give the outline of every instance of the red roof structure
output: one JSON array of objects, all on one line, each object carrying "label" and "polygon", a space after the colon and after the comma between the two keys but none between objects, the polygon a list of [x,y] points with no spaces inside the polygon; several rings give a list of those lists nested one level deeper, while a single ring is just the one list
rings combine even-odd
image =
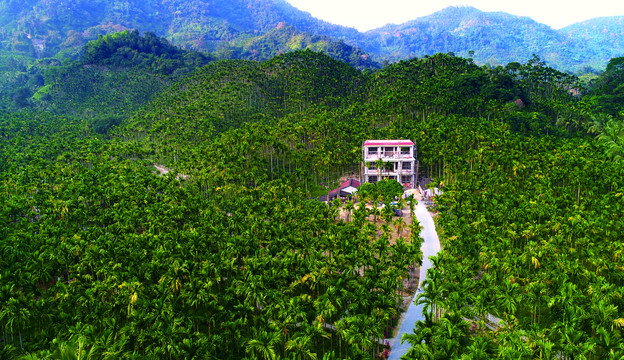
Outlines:
[{"label": "red roof structure", "polygon": [[356,179],[350,179],[340,184],[342,185],[337,188],[332,190],[328,193],[328,197],[330,201],[338,196],[343,197],[351,196],[353,194],[346,192],[342,190],[345,189],[349,187],[359,188],[360,184],[360,181]]},{"label": "red roof structure", "polygon": [[350,186],[357,188],[361,185],[360,184],[359,180],[355,179],[350,179],[346,181],[342,183],[341,182],[340,189],[343,189]]},{"label": "red roof structure", "polygon": [[368,140],[363,143],[364,146],[414,146],[414,142],[410,140]]}]

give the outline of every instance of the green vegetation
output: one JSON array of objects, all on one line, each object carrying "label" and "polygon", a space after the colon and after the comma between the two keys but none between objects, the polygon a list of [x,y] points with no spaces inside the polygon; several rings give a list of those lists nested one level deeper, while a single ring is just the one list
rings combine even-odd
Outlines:
[{"label": "green vegetation", "polygon": [[[438,119],[434,126],[444,133],[453,134],[455,139],[437,159],[443,163],[445,176],[451,183],[445,182],[445,194],[437,198],[438,228],[444,249],[436,259],[437,268],[429,273],[425,291],[420,300],[429,309],[428,318],[417,326],[426,330],[409,337],[412,357],[420,358],[432,353],[434,358],[458,358],[470,355],[482,358],[552,358],[557,354],[594,359],[621,358],[623,348],[621,306],[622,284],[619,234],[623,224],[619,215],[623,183],[622,162],[611,162],[596,142],[591,139],[544,136],[525,136],[512,132],[506,126],[477,119]],[[484,322],[488,314],[502,319],[494,333]],[[471,138],[472,128],[490,128]]]},{"label": "green vegetation", "polygon": [[[619,214],[624,181],[621,154],[615,156],[616,147],[611,140],[621,144],[624,137],[615,119],[603,127],[594,125],[592,130],[598,133],[598,142],[579,133],[575,136],[549,133],[522,135],[505,124],[477,119],[446,117],[425,125],[424,132],[435,131],[452,138],[453,142],[429,143],[419,148],[420,154],[437,153],[438,171],[445,179],[445,193],[436,199],[439,211],[438,225],[444,249],[433,262],[438,266],[429,272],[425,290],[418,300],[427,307],[427,319],[417,325],[421,330],[406,338],[413,346],[408,356],[415,358],[561,358],[618,359],[624,354],[622,306],[622,267],[620,235],[624,225]],[[567,104],[589,117],[579,125],[585,128],[590,125],[589,118],[605,118],[596,99],[602,91],[597,87],[592,94]],[[488,315],[499,317],[500,323],[487,322]],[[598,84],[612,78],[606,73]],[[542,96],[534,98],[534,102],[547,100]],[[610,68],[622,60],[613,59]]]},{"label": "green vegetation", "polygon": [[274,29],[270,30],[264,35],[252,37],[248,39],[238,40],[233,41],[231,46],[223,50],[229,55],[224,57],[257,60],[268,60],[279,54],[293,51],[306,49],[318,52],[323,52],[335,59],[350,64],[354,67],[360,69],[372,69],[379,68],[382,66],[373,60],[370,56],[360,49],[354,47],[347,44],[343,40],[337,41],[333,40],[327,36],[311,35],[301,32],[290,26],[281,24]]},{"label": "green vegetation", "polygon": [[[0,114],[0,358],[57,358],[62,357],[180,359],[376,359],[384,352],[383,340],[397,320],[404,277],[421,259],[417,221],[409,238],[390,242],[392,213],[385,211],[379,223],[365,220],[380,213],[364,204],[380,196],[363,191],[357,204],[349,203],[350,221],[337,220],[338,209],[310,199],[313,191],[359,169],[362,140],[376,138],[410,138],[418,145],[421,174],[444,183],[444,194],[436,197],[439,233],[443,244],[419,301],[426,303],[427,318],[407,340],[412,343],[411,358],[620,358],[624,349],[621,237],[624,225],[620,215],[624,182],[619,94],[621,59],[613,59],[606,71],[586,88],[575,77],[550,68],[538,57],[493,68],[477,66],[472,60],[441,54],[398,62],[377,71],[362,71],[310,49],[279,55],[268,61],[222,60],[204,65],[201,56],[177,50],[155,36],[126,32],[101,38],[87,46],[78,63],[47,67],[32,108]],[[368,186],[393,198],[401,185],[390,181]],[[168,83],[142,96],[139,80]],[[126,88],[137,92],[117,107],[107,109]],[[495,331],[483,324],[487,314],[503,319]],[[81,80],[104,78],[107,70],[116,74],[90,88]],[[169,174],[159,175],[155,166],[170,168]],[[118,81],[123,74],[135,74],[134,80]]]},{"label": "green vegetation", "polygon": [[211,57],[195,51],[183,50],[171,45],[168,41],[148,32],[141,37],[137,31],[124,31],[119,33],[103,36],[85,45],[79,59],[74,61],[67,60],[43,59],[30,64],[26,60],[22,63],[19,71],[12,71],[6,66],[5,96],[1,104],[8,109],[33,108],[70,116],[78,116],[92,120],[94,126],[104,130],[102,118],[118,118],[130,115],[139,106],[145,103],[196,69],[205,65],[212,61]]},{"label": "green vegetation", "polygon": [[[0,50],[6,50],[31,57],[76,56],[84,45],[100,36],[134,29],[144,32],[151,32],[168,39],[178,46],[219,54],[225,58],[248,58],[258,60],[267,60],[285,50],[289,51],[308,48],[315,50],[328,49],[328,54],[341,59],[350,59],[354,66],[377,66],[361,50],[329,38],[344,38],[347,34],[352,38],[359,33],[355,30],[334,25],[313,18],[308,14],[297,10],[285,1],[265,0],[221,0],[208,2],[204,0],[131,0],[120,3],[98,0],[87,1],[71,0],[60,3],[50,3],[40,0],[32,0],[20,3],[4,0],[0,2]],[[284,23],[292,26],[282,30]]]},{"label": "green vegetation", "polygon": [[338,59],[348,59],[353,66],[376,68],[379,61],[395,61],[442,52],[472,58],[479,64],[502,65],[531,57],[535,53],[557,69],[582,73],[592,73],[601,70],[612,57],[621,56],[624,46],[623,17],[598,18],[557,30],[528,18],[495,12],[483,12],[471,7],[449,7],[431,15],[396,25],[389,25],[363,33],[351,28],[335,25],[313,18],[310,14],[298,10],[283,0],[138,0],[116,1],[94,0],[68,0],[53,2],[46,0],[0,0],[0,49],[32,58],[76,56],[84,45],[102,35],[134,29],[144,32],[148,31],[167,39],[177,46],[216,54],[225,59],[237,58],[242,59],[267,60],[282,52],[308,48],[315,51],[321,50]]},{"label": "green vegetation", "polygon": [[94,65],[124,67],[136,67],[140,68],[149,67],[155,72],[168,75],[176,71],[193,69],[195,67],[201,67],[209,62],[210,58],[199,52],[183,50],[168,43],[168,41],[149,32],[145,33],[144,37],[140,37],[138,30],[131,31],[125,31],[105,36],[100,35],[96,41],[89,42],[82,50],[80,57],[80,65]]},{"label": "green vegetation", "polygon": [[386,205],[393,201],[396,197],[400,197],[403,193],[404,190],[402,185],[396,180],[383,179],[383,180],[376,182],[375,184],[367,183],[362,184],[358,189],[358,196],[363,196],[366,198],[375,199],[381,199]]},{"label": "green vegetation", "polygon": [[[522,17],[500,12],[484,12],[472,7],[460,6],[447,8],[428,16],[409,21],[403,24],[389,25],[366,32],[366,38],[357,44],[366,51],[390,59],[403,59],[407,53],[413,56],[430,55],[439,52],[453,53],[459,56],[470,57],[481,64],[499,65],[530,58],[533,54],[537,54],[555,68],[568,71],[578,71],[587,66],[598,68],[603,68],[609,58],[619,53],[610,51],[610,56],[601,52],[601,57],[595,56],[599,46],[588,48],[587,41],[581,41],[562,30],[558,31],[527,17]],[[597,30],[586,29],[592,33]]]}]

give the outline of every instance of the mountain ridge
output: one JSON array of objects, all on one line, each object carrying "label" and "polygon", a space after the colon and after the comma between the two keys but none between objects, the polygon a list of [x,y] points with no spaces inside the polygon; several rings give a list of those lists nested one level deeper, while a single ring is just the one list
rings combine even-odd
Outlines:
[{"label": "mountain ridge", "polygon": [[[429,15],[400,24],[390,24],[365,32],[314,18],[310,13],[299,10],[284,0],[180,0],[112,1],[94,0],[88,3],[80,0],[67,0],[61,4],[40,0],[28,0],[20,2],[4,0],[0,2],[0,48],[24,55],[40,58],[54,56],[58,53],[75,56],[82,46],[99,35],[129,29],[152,32],[184,48],[217,53],[226,59],[233,53],[245,53],[245,44],[261,41],[270,32],[283,25],[289,26],[304,36],[323,36],[326,43],[331,39],[361,49],[377,61],[395,61],[442,52],[473,58],[478,64],[501,65],[516,61],[524,61],[536,54],[552,66],[564,71],[578,71],[585,69],[601,70],[611,58],[624,54],[624,17],[606,17],[592,19],[557,30],[528,17],[499,12],[486,12],[470,6],[451,6]],[[284,49],[286,44],[280,43],[264,52],[272,57],[278,49]],[[313,47],[314,41],[308,40],[306,46]],[[271,46],[264,41],[263,46]]]},{"label": "mountain ridge", "polygon": [[[526,60],[536,54],[555,67],[565,70],[578,70],[588,62],[595,67],[603,68],[611,57],[619,56],[617,52],[610,52],[605,48],[602,52],[594,51],[600,44],[592,44],[591,48],[587,50],[585,39],[592,36],[591,31],[582,23],[576,24],[585,37],[581,39],[576,38],[570,27],[560,30],[556,30],[529,17],[513,15],[503,12],[485,12],[471,6],[457,6],[446,8],[427,16],[422,17],[397,25],[386,25],[380,28],[367,31],[366,35],[372,40],[365,44],[358,44],[366,51],[394,59],[400,59],[406,53],[412,56],[430,55],[436,52],[451,52],[461,56],[472,57],[479,63],[494,65],[503,65],[510,62]],[[624,21],[624,17],[607,17],[616,20]],[[597,54],[601,54],[599,59],[590,59]]]}]

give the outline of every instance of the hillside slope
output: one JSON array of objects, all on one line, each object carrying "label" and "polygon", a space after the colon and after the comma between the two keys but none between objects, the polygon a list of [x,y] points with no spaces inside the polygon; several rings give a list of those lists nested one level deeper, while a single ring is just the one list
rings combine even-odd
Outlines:
[{"label": "hillside slope", "polygon": [[566,36],[551,28],[526,17],[521,17],[499,12],[484,12],[472,7],[450,7],[431,15],[398,25],[387,25],[381,28],[366,32],[366,41],[359,44],[367,51],[394,59],[417,56],[431,55],[437,52],[451,52],[464,57],[472,56],[478,63],[485,63],[493,65],[502,65],[515,61],[524,61],[536,54],[558,68],[569,69],[578,67],[584,58],[575,38]]},{"label": "hillside slope", "polygon": [[581,43],[586,48],[583,52],[586,65],[598,68],[604,68],[605,64],[612,58],[624,55],[624,20],[624,16],[615,16],[597,18],[571,25],[560,30],[564,35]]},{"label": "hillside slope", "polygon": [[[240,58],[266,60],[281,52],[299,49],[294,43],[311,48],[315,50],[342,46],[339,40],[352,47],[348,55],[335,58],[361,58],[362,49],[378,61],[382,59],[393,61],[442,52],[470,56],[479,64],[502,65],[514,61],[523,62],[536,54],[552,66],[564,71],[578,71],[588,66],[598,70],[603,69],[609,59],[621,55],[624,48],[622,17],[595,19],[556,30],[530,19],[499,12],[484,12],[471,7],[450,7],[430,15],[397,25],[389,25],[363,33],[351,28],[327,23],[295,8],[284,0],[162,0],[94,1],[71,0],[56,2],[40,0],[28,0],[21,2],[2,0],[0,4],[0,48],[14,53],[35,57],[55,56],[60,50],[65,54],[74,54],[85,44],[99,35],[129,29],[154,32],[181,47],[217,53],[224,58]],[[356,61],[352,65],[363,66]]]},{"label": "hillside slope", "polygon": [[97,0],[86,2],[79,0],[68,0],[61,3],[38,0],[29,0],[22,2],[3,0],[0,4],[0,24],[3,28],[0,37],[4,47],[12,50],[51,56],[61,49],[84,45],[86,41],[94,39],[98,35],[131,28],[143,31],[150,31],[173,40],[176,44],[210,51],[214,51],[226,42],[243,35],[266,33],[283,22],[295,24],[300,31],[316,34],[327,33],[355,36],[357,31],[317,20],[307,13],[299,11],[283,0],[177,0],[170,1],[154,0],[105,1]]},{"label": "hillside slope", "polygon": [[356,93],[357,88],[363,81],[361,73],[349,66],[320,53],[305,50],[284,54],[264,63],[245,60],[225,60],[216,62],[204,67],[166,91],[135,116],[135,126],[131,131],[161,132],[164,128],[171,134],[183,133],[180,138],[195,138],[199,132],[216,131],[221,132],[231,128],[238,128],[247,123],[274,123],[277,119],[289,114],[300,112],[315,106],[323,106],[336,107],[349,100],[349,94]]}]

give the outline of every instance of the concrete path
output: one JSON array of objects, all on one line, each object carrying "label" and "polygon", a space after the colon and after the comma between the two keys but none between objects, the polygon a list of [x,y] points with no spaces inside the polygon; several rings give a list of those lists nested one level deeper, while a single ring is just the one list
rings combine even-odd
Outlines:
[{"label": "concrete path", "polygon": [[[415,209],[415,215],[423,228],[420,235],[424,240],[421,247],[423,254],[423,263],[420,270],[419,290],[422,286],[422,283],[425,279],[427,270],[432,266],[429,257],[437,254],[440,250],[440,245],[434,222],[423,201],[419,201]],[[404,333],[412,333],[416,323],[419,320],[424,320],[422,313],[424,305],[415,305],[413,299],[403,318],[396,336],[390,343],[391,349],[388,360],[399,360],[407,351],[411,347],[408,342],[401,344],[401,338]],[[416,291],[414,298],[419,294]]]}]

